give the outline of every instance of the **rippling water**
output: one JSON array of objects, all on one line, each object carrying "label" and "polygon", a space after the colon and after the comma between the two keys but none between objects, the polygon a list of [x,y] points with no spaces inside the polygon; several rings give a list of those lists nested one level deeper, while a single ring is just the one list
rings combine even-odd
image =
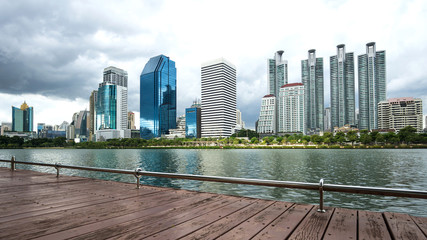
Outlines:
[{"label": "rippling water", "polygon": [[[92,150],[58,149],[26,149],[24,150],[0,150],[0,159],[10,159],[13,154],[17,160],[24,161],[43,162],[122,169],[134,169],[138,167],[149,171],[196,174],[205,175],[310,182],[317,183],[321,177],[325,183],[411,189],[418,190],[427,190],[427,149],[284,149],[237,149],[233,150],[159,149]],[[318,192],[314,191],[219,183],[147,177],[143,177],[143,183],[153,185],[227,194],[303,203],[318,204]],[[329,206],[378,211],[388,211],[408,213],[414,215],[427,217],[427,200],[417,199],[325,192],[325,205]],[[61,174],[73,175],[127,182],[135,182],[134,177],[114,174],[61,169]],[[18,168],[54,173],[56,169],[35,166],[18,165]],[[0,163],[0,166],[9,167],[9,164]]]}]

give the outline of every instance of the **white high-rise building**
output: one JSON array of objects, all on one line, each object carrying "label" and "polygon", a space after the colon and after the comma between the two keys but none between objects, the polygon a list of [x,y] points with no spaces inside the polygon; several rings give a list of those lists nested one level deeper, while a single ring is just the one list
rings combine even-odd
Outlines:
[{"label": "white high-rise building", "polygon": [[276,121],[277,117],[276,112],[276,97],[272,94],[268,94],[270,95],[267,95],[262,98],[260,115],[258,123],[257,132],[263,134],[274,134],[277,132],[276,129]]},{"label": "white high-rise building", "polygon": [[279,118],[279,127],[278,132],[284,133],[299,132],[304,134],[306,133],[305,114],[305,106],[304,102],[305,94],[305,89],[303,83],[290,83],[292,84],[287,84],[281,87],[279,95]]},{"label": "white high-rise building", "polygon": [[231,137],[232,131],[236,124],[236,67],[224,58],[219,58],[202,64],[201,69],[201,131],[202,137]]}]

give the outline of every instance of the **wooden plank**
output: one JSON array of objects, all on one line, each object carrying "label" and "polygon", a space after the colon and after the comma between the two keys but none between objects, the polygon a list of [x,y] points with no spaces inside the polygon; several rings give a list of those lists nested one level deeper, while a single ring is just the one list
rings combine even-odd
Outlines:
[{"label": "wooden plank", "polygon": [[[172,211],[176,211],[177,208],[182,208],[182,206],[193,206],[202,205],[211,201],[215,201],[216,196],[205,194],[196,194],[190,197],[164,205],[156,206],[146,209],[141,210],[137,209],[133,212],[129,214],[85,225],[75,228],[59,232],[49,235],[41,236],[40,239],[47,240],[51,239],[54,240],[61,238],[70,238],[79,236],[99,230],[103,230],[92,236],[98,239],[104,239],[110,236],[112,232],[106,233],[105,228],[111,227],[120,224],[128,222],[136,219],[140,222],[144,218],[148,220],[152,219],[152,217],[160,214],[161,213]],[[87,239],[87,234],[83,239]]]},{"label": "wooden plank", "polygon": [[357,211],[348,209],[339,208],[335,208],[332,217],[328,226],[327,225],[326,233],[323,239],[328,240],[332,240],[357,239]]},{"label": "wooden plank", "polygon": [[386,221],[393,239],[426,239],[426,237],[413,220],[408,214],[396,213],[385,212],[384,215],[385,221]]},{"label": "wooden plank", "polygon": [[358,232],[359,236],[359,239],[364,240],[385,240],[392,239],[388,230],[382,214],[378,212],[358,211],[358,224],[359,228]]},{"label": "wooden plank", "polygon": [[[127,214],[137,208],[140,209],[149,208],[159,204],[165,204],[169,202],[176,201],[183,198],[188,197],[188,194],[178,194],[174,191],[147,196],[142,202],[138,197],[131,197],[120,200],[115,200],[93,205],[54,212],[49,214],[39,215],[29,218],[21,219],[4,223],[0,225],[0,238],[4,237],[9,239],[14,238],[23,239],[32,238],[61,231],[102,220]],[[21,224],[25,224],[25,229],[22,228]]]},{"label": "wooden plank", "polygon": [[253,204],[247,207],[233,213],[221,219],[190,234],[182,238],[183,239],[215,239],[220,236],[227,232],[238,225],[270,206],[275,202],[273,201],[259,200]]},{"label": "wooden plank", "polygon": [[315,206],[298,226],[295,230],[291,235],[289,239],[322,239],[330,219],[335,209],[329,207],[325,207],[326,212],[322,213],[317,211],[318,206]]},{"label": "wooden plank", "polygon": [[427,239],[427,218],[423,217],[411,216],[411,217],[413,220],[424,234],[426,237]]},{"label": "wooden plank", "polygon": [[[133,221],[125,224],[126,225],[118,225],[110,230],[117,229],[120,231],[118,232],[114,232],[109,239],[137,239],[142,237],[140,236],[149,236],[174,227],[187,221],[198,217],[206,215],[208,213],[224,207],[230,204],[235,203],[239,200],[239,198],[230,196],[221,196],[221,200],[205,205],[192,208],[187,211],[183,208],[178,209],[178,211],[169,212],[165,214],[159,214],[153,215],[151,219],[144,219],[140,221],[136,222]],[[96,236],[92,235],[88,239],[96,239]],[[86,239],[87,236],[83,236],[82,238],[79,237],[78,239]],[[127,229],[123,229],[124,226]]]},{"label": "wooden plank", "polygon": [[267,226],[284,212],[290,208],[294,203],[282,202],[276,202],[270,206],[252,217],[248,219],[241,224],[232,229],[218,238],[223,240],[234,239],[236,240],[241,239],[250,239],[252,238]]},{"label": "wooden plank", "polygon": [[294,204],[284,212],[275,220],[267,226],[252,239],[284,239],[290,236],[290,235],[294,230],[306,216],[313,208],[313,205],[299,204]]},{"label": "wooden plank", "polygon": [[224,207],[195,218],[191,220],[187,221],[183,223],[177,223],[176,225],[172,226],[168,229],[147,237],[147,239],[175,239],[180,238],[189,234],[212,223],[229,215],[243,208],[247,207],[256,202],[256,200],[240,199],[240,200]]}]

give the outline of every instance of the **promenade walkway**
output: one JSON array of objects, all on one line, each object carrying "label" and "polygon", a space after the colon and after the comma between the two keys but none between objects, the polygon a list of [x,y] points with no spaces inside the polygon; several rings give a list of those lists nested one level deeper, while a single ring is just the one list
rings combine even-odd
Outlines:
[{"label": "promenade walkway", "polygon": [[97,180],[79,177],[61,176],[24,170],[17,170],[13,172],[8,168],[0,168],[0,239],[163,239],[316,239],[427,239],[427,218],[416,217],[398,213],[382,213],[327,207],[325,213],[317,213],[317,206],[312,205],[229,196],[224,195],[146,186],[136,189],[134,184]]}]

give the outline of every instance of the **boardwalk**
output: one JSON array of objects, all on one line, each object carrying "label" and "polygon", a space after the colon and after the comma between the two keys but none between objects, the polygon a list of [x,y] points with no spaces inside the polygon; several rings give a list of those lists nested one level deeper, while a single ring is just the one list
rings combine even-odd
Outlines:
[{"label": "boardwalk", "polygon": [[214,239],[394,239],[427,239],[427,219],[396,213],[381,213],[335,208],[327,208],[327,213],[318,213],[316,206],[303,204],[255,199],[147,186],[136,189],[134,184],[129,184],[76,177],[62,176],[22,170],[12,172],[7,168],[0,168],[0,239]]}]

